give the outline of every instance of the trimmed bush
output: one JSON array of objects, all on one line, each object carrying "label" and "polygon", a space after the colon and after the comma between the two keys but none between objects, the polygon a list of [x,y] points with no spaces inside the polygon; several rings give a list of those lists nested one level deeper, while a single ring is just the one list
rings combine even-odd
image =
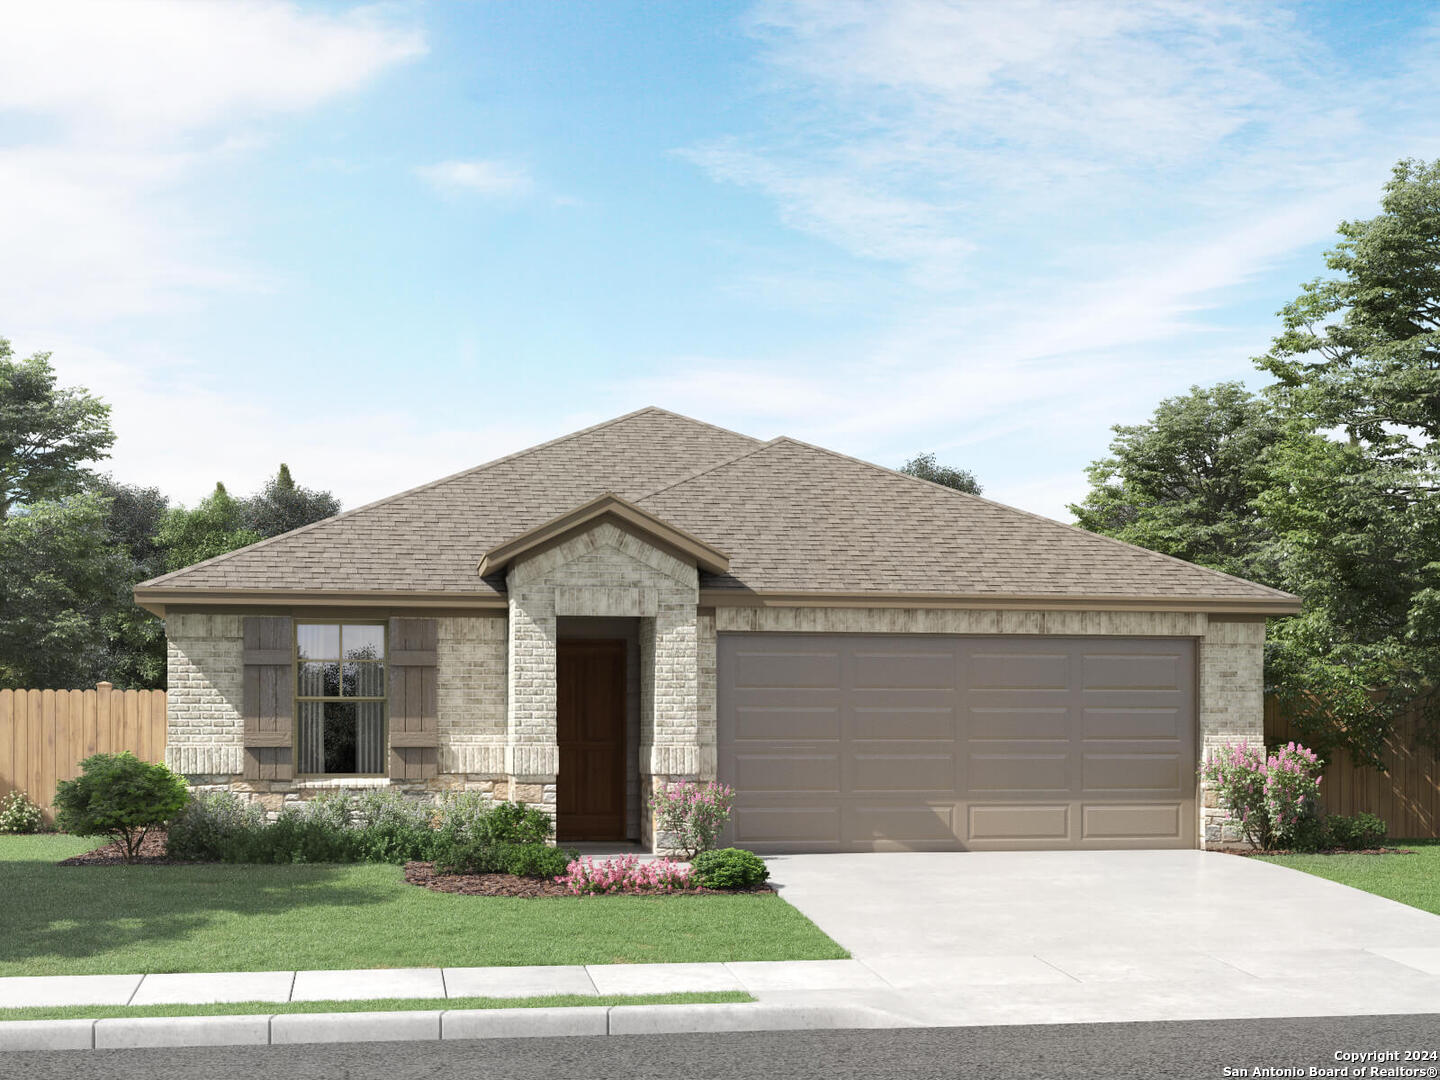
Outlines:
[{"label": "trimmed bush", "polygon": [[26,792],[15,790],[0,799],[0,834],[29,834],[39,832],[43,824],[42,808],[27,796]]},{"label": "trimmed bush", "polygon": [[691,863],[699,885],[713,889],[745,889],[761,884],[768,878],[768,869],[762,859],[752,852],[735,847],[699,853]]},{"label": "trimmed bush", "polygon": [[440,840],[434,858],[434,868],[438,873],[459,874],[505,873],[526,877],[554,878],[562,875],[579,853],[536,843],[488,843],[480,840],[462,839]]},{"label": "trimmed bush", "polygon": [[369,789],[356,800],[354,820],[360,834],[359,841],[361,856],[367,862],[402,863],[412,860],[423,860],[431,857],[436,835],[430,809],[396,792],[383,789]]},{"label": "trimmed bush", "polygon": [[163,826],[177,815],[190,800],[185,780],[164,765],[144,762],[127,752],[117,754],[96,754],[81,762],[82,776],[58,783],[55,801],[57,826],[62,830],[80,836],[105,835],[122,846],[125,861],[132,861],[149,830]]},{"label": "trimmed bush", "polygon": [[1365,850],[1383,847],[1387,836],[1387,824],[1384,819],[1366,811],[1353,816],[1331,815],[1325,819],[1329,846],[1350,850]]},{"label": "trimmed bush", "polygon": [[231,791],[198,793],[180,814],[168,825],[166,847],[167,855],[175,859],[199,861],[242,861],[234,856],[243,848],[248,835],[264,829],[266,824],[262,808],[257,804],[244,801]]}]

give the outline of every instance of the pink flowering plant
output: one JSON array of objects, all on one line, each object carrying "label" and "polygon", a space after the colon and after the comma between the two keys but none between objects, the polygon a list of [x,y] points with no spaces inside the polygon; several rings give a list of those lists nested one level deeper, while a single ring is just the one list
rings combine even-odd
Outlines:
[{"label": "pink flowering plant", "polygon": [[1304,827],[1318,815],[1321,766],[1314,751],[1292,742],[1268,755],[1262,747],[1243,741],[1214,751],[1202,767],[1202,779],[1215,790],[1221,806],[1233,814],[1245,839],[1258,849],[1267,850],[1286,845],[1296,840]]},{"label": "pink flowering plant", "polygon": [[650,798],[650,808],[655,814],[657,831],[665,835],[686,860],[691,859],[700,852],[713,849],[730,816],[735,793],[729,786],[712,781],[705,784],[683,781],[659,784]]},{"label": "pink flowering plant", "polygon": [[556,878],[570,893],[578,895],[597,895],[621,893],[669,893],[694,887],[693,873],[688,866],[665,859],[642,862],[635,854],[597,861],[587,857],[571,861],[565,875]]}]

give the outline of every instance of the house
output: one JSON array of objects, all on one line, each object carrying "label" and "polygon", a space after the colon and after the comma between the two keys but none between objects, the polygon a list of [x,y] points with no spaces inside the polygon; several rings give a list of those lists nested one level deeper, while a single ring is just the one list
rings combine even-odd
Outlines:
[{"label": "house", "polygon": [[141,584],[135,599],[166,620],[169,686],[167,761],[198,786],[226,786],[274,809],[328,788],[388,785],[416,795],[469,788],[553,811],[560,841],[654,840],[646,799],[662,780],[717,777],[737,789],[732,841],[762,852],[919,849],[1194,847],[1234,836],[1197,788],[1196,765],[1209,745],[1262,736],[1262,653],[1266,617],[1298,611],[1296,597],[790,439],[759,440],[650,407]]}]

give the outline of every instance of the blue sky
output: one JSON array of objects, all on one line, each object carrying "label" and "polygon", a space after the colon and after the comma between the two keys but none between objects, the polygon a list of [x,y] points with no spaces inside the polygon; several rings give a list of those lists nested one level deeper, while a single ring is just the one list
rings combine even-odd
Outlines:
[{"label": "blue sky", "polygon": [[994,498],[1056,517],[1085,490],[1083,466],[1106,450],[1110,424],[1142,420],[1161,397],[1228,377],[1259,385],[1250,363],[1276,329],[1275,311],[1318,272],[1338,219],[1368,215],[1396,158],[1440,156],[1440,9],[1433,4],[933,3],[380,3],[67,1],[7,8],[0,38],[0,326],[21,353],[51,349],[63,381],[85,384],[114,403],[114,473],[192,502],[220,480],[245,492],[287,460],[299,480],[357,504],[650,403],[765,437],[784,433],[893,466],[920,450],[975,470]]}]

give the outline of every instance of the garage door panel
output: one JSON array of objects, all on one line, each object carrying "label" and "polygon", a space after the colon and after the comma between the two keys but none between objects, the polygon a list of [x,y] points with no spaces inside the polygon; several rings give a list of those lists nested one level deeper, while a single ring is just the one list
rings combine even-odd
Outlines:
[{"label": "garage door panel", "polygon": [[950,792],[955,786],[953,744],[943,743],[926,748],[922,745],[873,743],[861,743],[848,758],[849,780],[847,789],[858,793],[891,792]]},{"label": "garage door panel", "polygon": [[1173,655],[1114,655],[1092,654],[1084,656],[1082,667],[1082,688],[1086,690],[1119,690],[1131,693],[1158,690],[1178,690],[1181,686],[1181,670],[1180,657]]},{"label": "garage door panel", "polygon": [[799,792],[839,794],[841,767],[839,752],[761,751],[741,751],[734,756],[734,786],[738,791],[780,793]]},{"label": "garage door panel", "polygon": [[856,739],[884,738],[889,739],[953,739],[956,724],[956,711],[953,706],[923,707],[905,705],[888,707],[871,707],[856,704],[853,709],[849,734]]},{"label": "garage door panel", "polygon": [[968,711],[969,720],[968,733],[972,742],[978,739],[1068,739],[1071,726],[1071,710],[1063,705],[1046,707],[1031,706],[991,707],[971,707]]},{"label": "garage door panel", "polygon": [[1083,757],[1083,783],[1086,791],[1179,793],[1181,786],[1181,758],[1179,753],[1098,753],[1086,752]]},{"label": "garage door panel", "polygon": [[734,736],[738,742],[771,739],[839,739],[841,735],[841,711],[838,706],[795,706],[777,705],[769,706],[737,705],[734,709]]},{"label": "garage door panel", "polygon": [[766,852],[797,851],[1187,847],[1195,844],[1194,645],[1189,639],[775,634],[724,633],[717,642],[719,777],[738,789],[730,841]]},{"label": "garage door panel", "polygon": [[852,686],[857,690],[875,689],[890,690],[915,689],[953,689],[957,682],[957,660],[953,650],[919,652],[895,649],[862,651],[854,653]]},{"label": "garage door panel", "polygon": [[844,835],[853,842],[873,845],[875,850],[896,849],[902,850],[952,845],[956,831],[956,806],[952,803],[936,803],[927,805],[887,805],[861,804],[847,807],[842,824]]},{"label": "garage door panel", "polygon": [[734,686],[737,690],[782,688],[789,689],[834,689],[840,686],[840,656],[835,651],[763,651],[741,650],[734,657]]},{"label": "garage door panel", "polygon": [[967,839],[973,842],[1022,841],[1047,841],[1061,845],[1069,839],[1070,807],[1064,804],[1038,805],[1002,805],[989,804],[969,806]]},{"label": "garage door panel", "polygon": [[968,787],[972,794],[1007,792],[1069,792],[1073,782],[1072,759],[1066,747],[1062,746],[1049,753],[1026,752],[992,753],[971,753],[968,758]]},{"label": "garage door panel", "polygon": [[1085,805],[1082,811],[1082,837],[1087,840],[1146,839],[1161,840],[1178,840],[1182,833],[1182,807],[1178,802],[1167,804],[1114,805]]},{"label": "garage door panel", "polygon": [[1068,690],[1070,683],[1070,658],[1067,654],[1054,652],[1030,653],[1017,650],[1000,650],[993,647],[971,654],[966,681],[971,689],[997,691]]}]

